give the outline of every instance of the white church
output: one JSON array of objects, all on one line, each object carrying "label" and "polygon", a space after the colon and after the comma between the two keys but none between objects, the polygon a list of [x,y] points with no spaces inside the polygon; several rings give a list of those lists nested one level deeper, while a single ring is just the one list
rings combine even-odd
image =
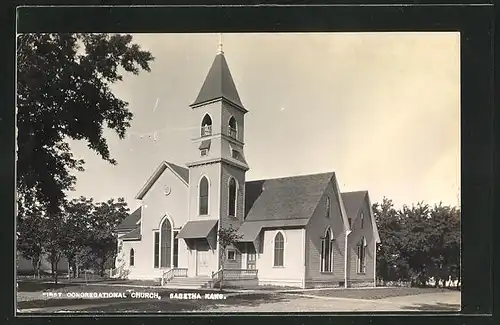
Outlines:
[{"label": "white church", "polygon": [[[190,106],[191,118],[199,124],[199,133],[190,141],[192,157],[183,167],[163,160],[138,192],[136,198],[142,206],[129,215],[116,230],[118,237],[118,254],[113,274],[119,278],[161,280],[163,285],[189,283],[202,287],[215,285],[224,271],[224,281],[236,286],[259,285],[272,285],[302,287],[375,285],[376,261],[376,246],[380,241],[367,191],[341,193],[335,172],[251,181],[246,181],[245,174],[250,168],[245,157],[245,115],[248,111],[240,99],[224,54],[220,48],[196,99]],[[219,228],[236,228],[240,239],[225,252],[226,261],[222,272],[217,237]]]}]

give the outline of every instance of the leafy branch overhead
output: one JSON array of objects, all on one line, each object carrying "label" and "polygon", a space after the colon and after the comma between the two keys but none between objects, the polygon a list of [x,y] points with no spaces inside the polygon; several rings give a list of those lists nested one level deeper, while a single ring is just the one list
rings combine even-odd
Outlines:
[{"label": "leafy branch overhead", "polygon": [[105,160],[113,164],[118,163],[112,157],[103,131],[106,127],[114,131],[120,138],[124,138],[133,116],[128,109],[128,103],[116,97],[110,89],[111,85],[122,80],[124,73],[138,74],[141,70],[150,72],[150,63],[155,59],[150,52],[142,50],[139,45],[132,43],[132,35],[86,34],[22,34],[18,38],[17,93],[18,160],[17,165],[17,181],[18,191],[25,192],[35,196],[38,201],[48,205],[52,209],[59,208],[64,197],[64,191],[72,189],[77,179],[71,171],[83,171],[84,161],[73,156],[68,143],[68,139],[85,140],[90,148]]}]

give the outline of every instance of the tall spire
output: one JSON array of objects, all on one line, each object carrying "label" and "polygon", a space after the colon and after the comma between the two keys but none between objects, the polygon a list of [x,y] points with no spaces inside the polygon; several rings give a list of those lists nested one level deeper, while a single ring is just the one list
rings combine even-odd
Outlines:
[{"label": "tall spire", "polygon": [[219,41],[218,54],[224,54],[223,49],[222,34],[223,33],[219,33]]},{"label": "tall spire", "polygon": [[193,108],[197,107],[209,102],[220,99],[224,99],[234,104],[241,110],[245,110],[242,104],[233,79],[230,72],[225,56],[223,55],[222,44],[222,32],[219,35],[219,50],[206,77],[204,82],[194,103],[189,106]]}]

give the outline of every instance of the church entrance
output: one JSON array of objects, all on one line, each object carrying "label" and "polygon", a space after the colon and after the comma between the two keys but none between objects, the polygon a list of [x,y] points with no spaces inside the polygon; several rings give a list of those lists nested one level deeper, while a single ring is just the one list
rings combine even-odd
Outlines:
[{"label": "church entrance", "polygon": [[208,243],[201,241],[197,243],[197,275],[209,275],[211,272],[210,264],[211,260],[212,252],[209,247]]}]

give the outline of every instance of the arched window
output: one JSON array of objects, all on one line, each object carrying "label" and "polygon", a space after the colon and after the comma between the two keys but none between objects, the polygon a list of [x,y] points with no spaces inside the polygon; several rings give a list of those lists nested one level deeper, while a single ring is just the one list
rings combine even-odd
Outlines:
[{"label": "arched window", "polygon": [[230,137],[236,138],[237,136],[237,126],[236,119],[232,116],[229,120],[229,124],[228,133]]},{"label": "arched window", "polygon": [[130,249],[129,260],[129,264],[130,266],[134,266],[135,261],[134,250],[133,248]]},{"label": "arched window", "polygon": [[228,215],[231,216],[236,216],[236,212],[237,188],[236,182],[234,178],[231,178],[229,182],[229,208]]},{"label": "arched window", "polygon": [[212,120],[209,114],[206,114],[203,119],[202,121],[201,128],[201,136],[208,136],[212,134]]},{"label": "arched window", "polygon": [[321,272],[333,272],[333,238],[332,233],[330,228],[328,228],[323,239],[322,239],[321,262]]},{"label": "arched window", "polygon": [[362,274],[364,274],[366,270],[366,240],[363,236],[357,246],[357,254],[358,258],[357,263],[357,273]]},{"label": "arched window", "polygon": [[208,214],[208,210],[209,190],[209,185],[208,180],[206,177],[202,177],[200,181],[199,188],[199,215],[206,215]]},{"label": "arched window", "polygon": [[330,218],[331,208],[331,200],[329,196],[326,199],[326,218]]},{"label": "arched window", "polygon": [[161,225],[160,236],[160,264],[162,268],[166,268],[171,266],[171,254],[172,250],[171,247],[172,233],[172,229],[170,221],[166,217]]},{"label": "arched window", "polygon": [[275,237],[274,240],[274,266],[276,267],[280,267],[284,266],[284,238],[281,232],[278,232]]}]

